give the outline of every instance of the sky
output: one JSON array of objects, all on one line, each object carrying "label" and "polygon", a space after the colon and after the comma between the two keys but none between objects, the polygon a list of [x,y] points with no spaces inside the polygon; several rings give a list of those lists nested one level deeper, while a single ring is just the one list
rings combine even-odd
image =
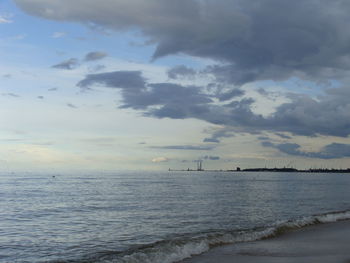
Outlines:
[{"label": "sky", "polygon": [[1,0],[0,8],[0,171],[66,171],[83,169],[104,171],[117,170],[138,170],[195,169],[197,160],[203,160],[203,169],[228,169],[260,167],[332,168],[350,168],[350,29],[350,2],[346,0],[306,0],[302,1],[274,0],[247,1],[243,0],[74,0]]}]

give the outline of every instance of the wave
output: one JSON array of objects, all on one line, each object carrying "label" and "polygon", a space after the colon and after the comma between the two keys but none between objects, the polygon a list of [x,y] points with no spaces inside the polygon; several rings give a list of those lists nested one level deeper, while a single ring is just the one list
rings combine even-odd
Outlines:
[{"label": "wave", "polygon": [[335,222],[350,219],[350,210],[303,217],[292,220],[278,221],[268,226],[251,229],[237,230],[222,232],[203,233],[196,236],[188,237],[181,237],[170,240],[160,241],[149,245],[143,246],[123,252],[111,252],[103,254],[99,254],[98,258],[88,260],[88,262],[115,263],[172,263],[181,261],[192,256],[201,254],[207,251],[211,248],[223,245],[261,240],[276,237],[290,231],[313,225]]}]

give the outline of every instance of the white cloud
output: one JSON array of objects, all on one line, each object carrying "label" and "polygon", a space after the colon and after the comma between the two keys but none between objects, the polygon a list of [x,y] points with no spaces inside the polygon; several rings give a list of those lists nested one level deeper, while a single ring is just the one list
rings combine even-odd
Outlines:
[{"label": "white cloud", "polygon": [[0,24],[3,24],[12,23],[13,21],[2,15],[0,15]]},{"label": "white cloud", "polygon": [[153,164],[154,163],[167,162],[170,160],[168,158],[164,157],[159,157],[152,159]]},{"label": "white cloud", "polygon": [[52,38],[61,38],[65,36],[67,34],[64,32],[55,32],[52,34]]}]

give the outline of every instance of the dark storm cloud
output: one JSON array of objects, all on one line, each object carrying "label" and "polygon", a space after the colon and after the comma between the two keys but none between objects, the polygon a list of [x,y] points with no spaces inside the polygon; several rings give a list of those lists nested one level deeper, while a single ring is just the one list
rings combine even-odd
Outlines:
[{"label": "dark storm cloud", "polygon": [[208,111],[207,104],[212,102],[211,98],[207,95],[201,92],[200,88],[193,86],[183,86],[175,84],[165,83],[149,84],[152,89],[148,93],[149,96],[158,99],[154,101],[154,104],[163,105],[163,107],[155,109],[150,110],[148,114],[159,118],[163,118],[167,117],[172,118],[187,118],[191,116],[200,115]]},{"label": "dark storm cloud", "polygon": [[212,94],[207,94],[200,87],[192,86],[185,86],[168,83],[153,83],[149,84],[139,71],[118,71],[112,72],[88,75],[77,84],[80,88],[87,89],[95,85],[119,89],[121,90],[122,102],[121,108],[130,108],[143,111],[146,116],[177,119],[194,118],[217,124],[224,125],[228,128],[213,134],[212,138],[206,138],[205,142],[219,142],[220,137],[227,137],[234,131],[246,132],[256,134],[265,131],[277,132],[280,136],[282,132],[288,132],[295,135],[317,136],[319,134],[345,137],[350,134],[350,103],[348,99],[350,95],[349,89],[345,88],[329,89],[324,96],[315,99],[307,95],[289,94],[290,102],[280,105],[272,115],[265,117],[256,113],[252,109],[254,102],[253,98],[245,98],[220,105],[213,103]]},{"label": "dark storm cloud", "polygon": [[232,99],[233,98],[242,96],[246,93],[243,90],[235,88],[236,89],[232,89],[226,92],[220,93],[217,96],[217,97],[219,100],[220,101],[227,101]]},{"label": "dark storm cloud", "polygon": [[86,61],[94,61],[102,59],[108,56],[108,54],[104,52],[98,51],[93,51],[95,52],[90,52],[87,54],[86,55],[84,59]]},{"label": "dark storm cloud", "polygon": [[238,84],[264,79],[271,79],[275,80],[284,79],[294,76],[300,76],[312,79],[326,79],[341,75],[346,76],[350,66],[349,53],[350,32],[347,28],[350,22],[350,2],[345,0],[307,0],[301,1],[279,0],[263,0],[257,1],[235,0],[230,1],[222,0],[180,0],[176,1],[158,0],[143,1],[139,0],[102,0],[98,1],[90,0],[61,1],[41,0],[14,0],[17,4],[29,13],[49,19],[80,22],[89,25],[96,25],[116,30],[124,30],[138,28],[153,43],[158,44],[153,58],[181,53],[204,58],[210,58],[227,64],[207,69],[221,79]]},{"label": "dark storm cloud", "polygon": [[288,131],[294,134],[313,136],[319,134],[345,137],[350,134],[350,102],[347,97],[343,97],[343,93],[349,94],[349,88],[340,88],[338,89],[332,89],[327,91],[326,95],[315,99],[305,95],[296,95],[290,97],[291,101],[290,103],[285,103],[278,107],[277,110],[271,118],[267,119],[267,124],[280,128],[280,131]]},{"label": "dark storm cloud", "polygon": [[180,65],[173,68],[169,69],[167,73],[169,78],[172,79],[187,78],[191,78],[195,76],[196,75],[196,71],[195,70],[190,68],[183,65]]},{"label": "dark storm cloud", "polygon": [[165,83],[158,83],[154,84],[149,84],[148,87],[151,88],[147,95],[152,98],[155,98],[152,104],[169,105],[180,105],[185,106],[190,108],[191,103],[195,108],[195,105],[205,104],[213,101],[206,95],[201,93],[200,89],[195,86],[182,86],[177,84]]},{"label": "dark storm cloud", "polygon": [[175,150],[188,150],[192,151],[192,150],[196,151],[200,151],[207,150],[205,151],[212,150],[216,147],[212,145],[172,145],[170,146],[152,146],[149,148],[158,149]]},{"label": "dark storm cloud", "polygon": [[350,104],[347,88],[329,89],[324,96],[315,99],[307,95],[290,95],[290,102],[280,105],[272,115],[265,117],[252,111],[253,100],[249,99],[243,99],[239,101],[234,101],[223,106],[213,105],[208,106],[209,111],[197,117],[213,123],[227,125],[249,133],[256,133],[260,131],[283,132],[288,132],[295,135],[316,136],[320,134],[344,137],[350,135]]},{"label": "dark storm cloud", "polygon": [[245,95],[246,93],[243,89],[236,87],[232,85],[228,85],[221,83],[217,82],[213,83],[214,82],[207,84],[206,89],[209,93],[212,93],[214,98],[216,98],[219,102],[223,102],[233,100],[231,99],[236,99]]},{"label": "dark storm cloud", "polygon": [[77,67],[78,65],[78,60],[76,58],[73,58],[66,60],[58,64],[52,66],[52,68],[63,69],[67,70],[71,70]]},{"label": "dark storm cloud", "polygon": [[216,131],[212,133],[211,137],[208,137],[203,140],[203,142],[220,143],[221,139],[221,138],[225,138],[234,137],[234,130],[231,128],[221,128],[223,129],[216,130]]},{"label": "dark storm cloud", "polygon": [[265,147],[270,147],[278,149],[281,152],[291,155],[311,158],[328,159],[333,159],[350,157],[350,144],[345,144],[333,143],[325,146],[318,152],[308,152],[302,151],[300,150],[301,146],[298,144],[292,143],[278,144],[274,144],[270,142],[266,141],[261,144]]},{"label": "dark storm cloud", "polygon": [[165,83],[154,83],[148,84],[139,71],[116,71],[114,72],[87,75],[86,78],[79,82],[77,85],[82,88],[89,88],[94,85],[104,86],[110,88],[114,88],[121,89],[121,93],[123,97],[123,104],[120,108],[146,109],[151,106],[160,105],[161,107],[149,109],[145,114],[149,116],[155,116],[161,118],[165,117],[174,118],[186,118],[191,114],[199,113],[208,109],[202,106],[212,101],[208,95],[202,94],[200,88],[193,86],[182,86],[177,84]]},{"label": "dark storm cloud", "polygon": [[110,88],[116,88],[133,90],[137,90],[139,91],[145,89],[146,85],[146,80],[142,76],[140,71],[115,71],[113,72],[102,73],[96,74],[91,74],[87,75],[84,79],[77,84],[80,88],[87,88],[93,85],[98,85]]},{"label": "dark storm cloud", "polygon": [[281,105],[277,108],[275,113],[268,117],[263,117],[252,113],[250,108],[234,109],[234,115],[240,113],[241,118],[234,118],[240,126],[264,130],[289,132],[298,135],[315,136],[319,134],[345,137],[350,134],[350,102],[347,97],[340,95],[345,89],[333,89],[328,91],[326,95],[317,99],[312,98],[306,95],[297,95],[289,97],[292,101]]}]

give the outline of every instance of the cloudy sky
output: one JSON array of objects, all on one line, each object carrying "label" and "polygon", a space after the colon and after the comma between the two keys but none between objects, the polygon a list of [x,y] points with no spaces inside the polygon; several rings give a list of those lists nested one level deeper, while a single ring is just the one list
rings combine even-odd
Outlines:
[{"label": "cloudy sky", "polygon": [[350,2],[346,0],[307,0],[301,1],[279,0],[147,0],[3,0],[0,4],[0,170],[45,170],[96,169],[101,170],[132,169],[163,170],[169,168],[196,168],[195,160],[203,160],[205,169],[222,169],[283,166],[302,168],[348,168],[350,159],[350,17]]}]

